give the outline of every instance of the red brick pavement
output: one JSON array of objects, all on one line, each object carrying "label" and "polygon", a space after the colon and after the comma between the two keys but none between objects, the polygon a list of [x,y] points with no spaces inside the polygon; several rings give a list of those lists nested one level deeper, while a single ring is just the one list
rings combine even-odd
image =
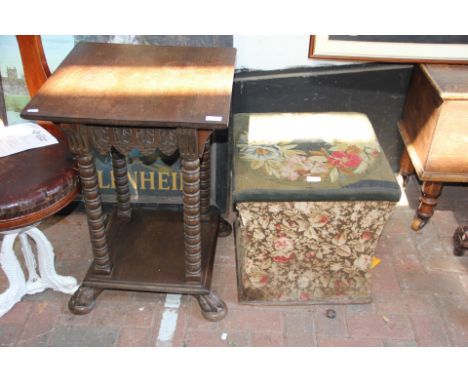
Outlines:
[{"label": "red brick pavement", "polygon": [[[383,261],[372,271],[373,303],[358,305],[260,306],[240,305],[237,300],[235,257],[233,236],[219,239],[213,277],[213,288],[227,303],[229,311],[225,319],[214,323],[206,321],[202,316],[197,302],[192,296],[183,296],[179,307],[175,332],[172,338],[165,346],[224,346],[229,347],[252,346],[450,346],[468,346],[468,257],[455,258],[451,252],[451,234],[460,212],[456,210],[467,204],[465,194],[451,200],[444,200],[440,205],[445,209],[437,210],[433,218],[422,231],[415,233],[409,229],[413,212],[409,207],[398,207],[389,222],[377,246],[376,255]],[[107,291],[98,298],[96,308],[87,316],[74,316],[68,310],[67,305],[69,297],[52,291],[48,291],[35,295],[26,297],[9,312],[0,318],[0,346],[156,346],[164,309],[165,294]],[[82,280],[91,259],[85,214],[77,209],[71,215],[50,218],[41,226],[55,247],[57,270]],[[332,319],[326,317],[326,309],[335,309],[336,317]],[[6,288],[6,278],[0,274],[0,291]],[[411,204],[417,204],[418,193],[413,190],[411,195]]]}]

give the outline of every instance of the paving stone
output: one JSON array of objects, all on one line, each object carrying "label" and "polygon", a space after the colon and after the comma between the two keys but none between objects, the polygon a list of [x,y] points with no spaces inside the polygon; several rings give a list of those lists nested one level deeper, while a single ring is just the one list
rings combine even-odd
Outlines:
[{"label": "paving stone", "polygon": [[456,274],[443,272],[434,272],[414,273],[408,273],[400,274],[400,282],[402,290],[408,290],[425,293],[435,293],[452,295],[455,294],[464,294],[464,289],[459,279]]},{"label": "paving stone", "polygon": [[131,301],[132,293],[137,293],[135,292],[116,290],[105,290],[97,297],[96,302],[96,308],[98,305],[114,303],[114,301],[118,304],[120,304],[127,303]]},{"label": "paving stone", "polygon": [[49,342],[49,346],[68,347],[102,347],[115,346],[117,342],[119,334],[119,329],[114,327],[101,327],[79,326],[58,326],[51,336]]},{"label": "paving stone", "polygon": [[400,285],[393,266],[390,261],[382,261],[376,268],[372,269],[371,276],[371,287],[373,292],[400,292]]},{"label": "paving stone", "polygon": [[235,267],[231,266],[223,265],[219,265],[213,270],[212,288],[218,291],[224,290],[224,286],[228,286],[235,287],[237,284],[237,277]]},{"label": "paving stone", "polygon": [[293,347],[316,347],[317,345],[315,334],[310,332],[306,334],[298,336],[296,335],[286,335],[284,339],[284,346]]},{"label": "paving stone", "polygon": [[[35,294],[29,295],[25,295],[22,300],[23,301],[44,302],[42,301],[54,302],[58,304],[63,304],[63,305],[67,304],[69,299],[70,299],[71,295],[70,295],[55,291],[51,289],[46,289],[45,291]],[[67,273],[61,273],[65,275]]]},{"label": "paving stone", "polygon": [[347,314],[355,314],[366,313],[368,314],[375,313],[376,309],[375,300],[375,296],[373,296],[372,299],[373,300],[371,303],[361,304],[350,304],[346,305],[346,310]]},{"label": "paving stone", "polygon": [[434,314],[438,313],[436,302],[432,294],[425,294],[409,291],[405,291],[400,293],[385,293],[379,294],[374,297],[374,301],[376,313],[385,314],[399,314],[403,315],[408,314]]},{"label": "paving stone", "polygon": [[222,321],[218,322],[219,328],[223,331],[228,331],[233,328],[240,331],[255,332],[272,332],[283,333],[283,316],[281,311],[276,309],[252,307],[246,310],[231,309],[226,317]]},{"label": "paving stone", "polygon": [[375,252],[376,256],[381,257],[385,256],[391,253],[392,243],[392,239],[394,235],[387,234],[384,229],[378,241],[377,242]]},{"label": "paving stone", "polygon": [[409,321],[407,317],[403,315],[364,314],[357,314],[355,315],[348,315],[347,322],[350,337],[367,338],[375,338],[408,339],[414,339],[414,335]]},{"label": "paving stone", "polygon": [[250,346],[255,347],[277,347],[284,346],[284,333],[273,333],[253,332],[251,335]]},{"label": "paving stone", "polygon": [[[314,313],[314,321],[316,325],[316,330],[317,336],[328,337],[347,337],[348,334],[346,324],[346,306],[326,305],[318,306]],[[336,312],[336,316],[332,319],[326,316],[326,312],[328,309],[332,309]]]},{"label": "paving stone", "polygon": [[118,303],[117,301],[113,301],[112,303],[101,301],[94,307],[91,323],[92,325],[97,326],[120,327],[126,324],[128,309],[127,303],[123,302]]},{"label": "paving stone", "polygon": [[423,314],[409,316],[410,318],[415,335],[416,341],[419,346],[451,346],[441,318],[437,315]]},{"label": "paving stone", "polygon": [[446,209],[436,208],[434,214],[431,219],[437,232],[440,237],[444,237],[444,236],[448,237],[452,236],[458,224],[455,214],[452,210]]},{"label": "paving stone", "polygon": [[163,306],[165,302],[166,294],[164,293],[143,292],[141,291],[125,291],[122,293],[126,293],[126,297],[130,301],[140,303],[151,304],[155,304]]},{"label": "paving stone", "polygon": [[383,342],[385,347],[417,347],[418,345],[416,341],[414,340],[409,340],[391,339],[384,339]]},{"label": "paving stone", "polygon": [[0,326],[0,346],[3,347],[8,346],[12,346],[16,345],[16,341],[22,329],[22,325],[12,324],[3,324],[1,325]]},{"label": "paving stone", "polygon": [[154,346],[156,341],[155,337],[154,330],[150,328],[134,327],[129,326],[122,328],[118,339],[117,346],[128,347],[143,347]]},{"label": "paving stone", "polygon": [[425,229],[433,226],[426,225],[421,231],[414,234],[416,236],[415,241],[416,246],[419,254],[423,260],[429,258],[444,257],[451,254],[451,250],[448,250],[440,241],[438,236],[436,232],[433,233],[435,234],[431,234]]},{"label": "paving stone", "polygon": [[151,304],[141,304],[135,303],[127,309],[126,314],[125,325],[133,326],[138,327],[151,327],[157,325],[159,328],[159,323],[161,320],[163,310],[162,306]]},{"label": "paving stone", "polygon": [[372,338],[345,338],[347,337],[339,338],[332,338],[322,337],[318,336],[318,346],[323,347],[375,347],[382,346],[382,342],[380,339]]},{"label": "paving stone", "polygon": [[408,227],[411,223],[411,219],[405,214],[400,213],[398,217],[394,213],[390,219],[387,222],[384,228],[383,234],[388,235],[391,237],[406,235],[408,232]]},{"label": "paving stone", "polygon": [[427,259],[423,262],[425,270],[429,272],[433,271],[452,272],[464,274],[468,272],[468,257],[461,257],[455,256],[451,253],[444,256],[435,257]]},{"label": "paving stone", "polygon": [[468,296],[468,272],[465,274],[463,274],[459,275],[459,279],[461,283],[463,286],[465,293],[466,296]]},{"label": "paving stone", "polygon": [[[410,232],[410,228],[405,226],[405,233],[400,235],[395,235],[391,237],[391,248],[390,252],[392,256],[392,259],[403,257],[409,254],[414,253],[418,253],[418,248],[416,244],[416,240],[414,232]],[[398,240],[394,239],[398,238]]]},{"label": "paving stone", "polygon": [[61,311],[60,305],[47,301],[35,303],[31,309],[28,319],[25,324],[20,336],[17,342],[26,342],[28,341],[33,343],[37,338],[45,335],[54,330],[57,321]]},{"label": "paving stone", "polygon": [[314,333],[315,329],[313,309],[309,308],[301,311],[287,311],[285,308],[284,319],[284,325],[285,327],[284,332],[286,336],[296,337],[305,336],[309,333]]},{"label": "paving stone", "polygon": [[[402,198],[401,203],[397,204],[390,218],[390,220],[396,219],[407,224],[409,222],[410,222],[414,215],[414,213],[413,209],[408,207],[409,206],[404,203],[408,201],[408,197],[405,192],[406,201]],[[414,199],[417,203],[419,197],[419,191],[417,191],[418,193]]]},{"label": "paving stone", "polygon": [[[397,206],[377,244],[376,254],[383,262],[372,271],[373,302],[369,304],[358,304],[334,306],[257,306],[238,304],[234,236],[218,239],[212,285],[227,304],[229,309],[227,317],[218,323],[207,322],[202,316],[197,301],[191,296],[182,296],[174,337],[168,344],[172,346],[436,346],[468,346],[468,254],[460,258],[453,257],[452,225],[468,222],[468,194],[465,187],[453,188],[448,184],[434,216],[420,232],[413,232],[410,227],[420,193],[420,186],[414,178],[407,189],[409,207]],[[67,308],[69,296],[49,290],[33,296],[27,296],[8,313],[0,318],[0,345],[6,346],[155,346],[166,295],[161,293],[106,291],[98,297],[97,306],[90,314],[82,316],[72,315]],[[75,210],[72,214],[50,218],[41,226],[55,247],[57,270],[63,274],[72,274],[81,281],[92,261],[92,254],[85,213]],[[324,315],[327,308],[336,309],[337,317],[331,320]],[[0,271],[0,292],[9,284]],[[223,332],[228,336],[222,340]]]},{"label": "paving stone", "polygon": [[445,324],[445,327],[452,344],[456,346],[468,346],[468,300],[463,297],[456,297],[438,296],[436,297],[441,316]]},{"label": "paving stone", "polygon": [[58,318],[57,323],[57,325],[71,326],[90,325],[91,325],[92,318],[93,316],[93,312],[88,313],[90,314],[80,315],[76,315],[72,313],[66,307],[66,310],[62,308],[62,311]]},{"label": "paving stone", "polygon": [[[249,341],[247,332],[241,331],[231,331],[209,330],[211,331],[203,330],[190,330],[187,334],[184,341],[184,346],[218,347],[240,347],[249,346]],[[227,335],[226,339],[223,339],[223,333],[226,333]]]},{"label": "paving stone", "polygon": [[32,337],[25,339],[21,339],[17,341],[15,346],[28,347],[44,347],[48,346],[48,342],[50,338],[53,331],[51,329],[51,331]]},{"label": "paving stone", "polygon": [[442,245],[445,250],[445,256],[448,258],[452,258],[454,257],[460,259],[466,259],[466,257],[464,256],[459,257],[454,254],[454,242],[453,235],[455,232],[456,228],[458,228],[458,223],[457,225],[453,227],[451,236],[439,236],[438,238],[438,242]]},{"label": "paving stone", "polygon": [[35,303],[31,301],[21,301],[14,305],[12,309],[3,315],[0,319],[0,325],[11,324],[24,324],[27,320],[29,316],[31,309]]},{"label": "paving stone", "polygon": [[220,296],[227,305],[229,309],[233,307],[242,309],[242,305],[240,305],[238,296],[237,283],[233,285],[229,284],[226,283],[220,290]]},{"label": "paving stone", "polygon": [[[206,320],[202,315],[200,306],[194,298],[189,305],[187,310],[188,314],[186,318],[187,322],[187,327],[191,330],[219,330],[219,322],[214,322]],[[227,312],[230,314],[230,311]]]},{"label": "paving stone", "polygon": [[231,253],[231,248],[227,254],[225,249],[217,247],[217,251],[216,252],[214,266],[216,267],[220,266],[224,266],[235,267],[235,260],[234,255],[235,254]]},{"label": "paving stone", "polygon": [[178,311],[178,317],[175,332],[171,342],[172,342],[172,346],[180,347],[181,346],[186,346],[185,338],[187,331],[188,320],[187,307],[181,305]]},{"label": "paving stone", "polygon": [[397,275],[401,273],[407,273],[424,272],[424,267],[417,253],[417,251],[412,253],[408,251],[401,251],[400,253],[396,254],[392,257],[393,266]]}]

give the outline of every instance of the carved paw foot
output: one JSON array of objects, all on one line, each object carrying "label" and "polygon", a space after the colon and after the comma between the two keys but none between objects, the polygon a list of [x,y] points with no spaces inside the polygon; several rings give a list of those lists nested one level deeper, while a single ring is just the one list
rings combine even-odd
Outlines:
[{"label": "carved paw foot", "polygon": [[221,237],[226,237],[230,235],[232,231],[232,227],[231,224],[224,219],[220,217],[219,224],[218,236]]},{"label": "carved paw foot", "polygon": [[102,289],[98,289],[89,287],[85,287],[81,286],[71,298],[68,305],[71,312],[77,315],[83,315],[88,313],[94,308],[97,296],[102,292]]},{"label": "carved paw foot", "polygon": [[210,321],[218,321],[222,319],[226,316],[227,312],[227,307],[223,301],[212,291],[206,295],[199,295],[195,296],[197,299],[201,308],[203,317]]}]

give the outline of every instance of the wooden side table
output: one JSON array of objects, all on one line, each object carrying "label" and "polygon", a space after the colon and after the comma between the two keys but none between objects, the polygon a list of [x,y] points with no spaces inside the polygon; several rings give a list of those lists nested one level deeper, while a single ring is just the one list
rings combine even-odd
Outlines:
[{"label": "wooden side table", "polygon": [[422,183],[422,194],[416,216],[412,223],[412,228],[417,231],[423,227],[434,212],[434,208],[437,204],[437,199],[441,194],[444,182],[468,182],[468,65],[424,64],[416,67],[412,79],[408,93],[402,119],[399,124],[399,129],[405,145],[405,150],[400,161],[400,173],[405,180],[415,171]]},{"label": "wooden side table", "polygon": [[[191,294],[197,298],[205,318],[209,320],[221,320],[227,312],[226,305],[210,288],[212,271],[218,233],[229,234],[230,225],[221,218],[217,209],[210,205],[210,136],[214,129],[225,129],[228,125],[236,49],[222,48],[162,47],[111,44],[79,43],[20,114],[26,119],[43,120],[58,122],[68,138],[70,149],[77,157],[94,257],[94,261],[79,289],[71,299],[69,305],[71,312],[84,315],[93,309],[97,297],[104,289],[112,289]],[[172,155],[178,150],[181,158],[183,187],[183,207],[159,210],[152,208],[131,208],[125,155],[135,147],[146,155],[157,149],[164,155]],[[106,225],[98,187],[92,147],[103,153],[110,153],[116,182],[117,204]]]}]

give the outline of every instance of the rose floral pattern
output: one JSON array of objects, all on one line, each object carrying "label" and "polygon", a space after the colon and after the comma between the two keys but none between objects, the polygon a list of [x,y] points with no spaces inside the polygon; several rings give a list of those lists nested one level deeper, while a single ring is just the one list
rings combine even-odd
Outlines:
[{"label": "rose floral pattern", "polygon": [[250,169],[256,171],[263,171],[266,175],[291,181],[303,180],[306,176],[319,176],[326,179],[332,183],[336,182],[341,178],[352,175],[365,174],[381,153],[379,145],[371,142],[365,144],[333,142],[333,144],[325,142],[315,142],[315,151],[306,148],[300,149],[301,143],[287,142],[280,142],[273,144],[249,144],[246,131],[239,135],[237,146],[240,160],[247,161],[250,165]]},{"label": "rose floral pattern", "polygon": [[[238,202],[237,257],[240,302],[249,302],[292,303],[296,302],[323,303],[335,303],[366,302],[370,301],[370,265],[377,241],[385,224],[391,213],[395,203],[386,201],[346,201],[342,202]],[[337,159],[357,164],[358,160],[352,156],[346,158],[338,154]]]}]

